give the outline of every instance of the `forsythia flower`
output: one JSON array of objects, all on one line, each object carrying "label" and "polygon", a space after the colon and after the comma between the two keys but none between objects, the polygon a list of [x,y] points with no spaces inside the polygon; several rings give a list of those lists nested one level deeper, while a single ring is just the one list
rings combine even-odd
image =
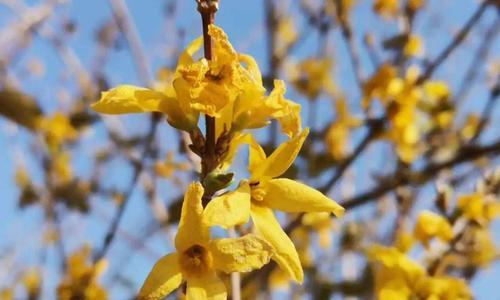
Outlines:
[{"label": "forsythia flower", "polygon": [[154,169],[157,175],[167,178],[171,177],[175,171],[179,170],[181,171],[185,171],[189,170],[190,166],[189,163],[185,162],[185,163],[175,161],[174,158],[174,153],[170,151],[166,154],[165,160],[156,162],[154,166]]},{"label": "forsythia flower", "polygon": [[403,51],[406,56],[415,57],[420,57],[422,56],[424,52],[424,48],[422,40],[419,36],[413,34],[409,36],[407,41],[403,49]]},{"label": "forsythia flower", "polygon": [[85,300],[104,300],[108,299],[106,290],[97,283],[97,279],[100,274],[103,273],[107,266],[106,261],[102,260],[94,265],[88,265],[87,260],[90,254],[90,248],[87,246],[70,256],[67,261],[67,273],[58,287],[57,290],[58,299],[61,300],[80,299]]},{"label": "forsythia flower", "polygon": [[465,251],[465,257],[467,258],[467,262],[474,266],[479,267],[485,267],[489,265],[496,259],[497,255],[498,249],[494,242],[493,238],[489,230],[484,228],[474,228],[466,234],[466,243],[471,247],[467,247]]},{"label": "forsythia flower", "polygon": [[293,163],[308,133],[308,129],[305,129],[297,136],[282,144],[267,158],[261,146],[254,141],[250,142],[249,172],[251,176],[249,182],[243,181],[237,190],[212,200],[205,209],[207,221],[211,224],[227,228],[240,224],[246,223],[251,215],[257,233],[270,243],[273,247],[275,252],[272,258],[296,281],[303,282],[303,273],[297,252],[292,242],[281,227],[273,212],[276,209],[291,213],[304,212],[332,212],[339,217],[345,211],[342,207],[318,191],[301,183],[285,178],[276,178],[284,173]]},{"label": "forsythia flower", "polygon": [[284,17],[279,20],[277,28],[277,32],[276,37],[277,37],[276,44],[276,54],[280,57],[284,56],[288,50],[291,45],[296,42],[298,36],[293,17]]},{"label": "forsythia flower", "polygon": [[51,117],[42,117],[38,120],[37,124],[37,128],[43,133],[48,146],[51,151],[55,151],[62,144],[67,141],[72,141],[76,139],[78,135],[77,131],[71,124],[69,119],[63,114],[59,112],[55,112]]},{"label": "forsythia flower", "polygon": [[471,114],[467,116],[467,117],[464,125],[460,132],[461,137],[465,140],[469,140],[476,135],[479,129],[480,122],[480,118],[475,114]]},{"label": "forsythia flower", "polygon": [[399,10],[399,0],[374,0],[373,9],[375,12],[382,16],[386,18],[393,18],[398,15],[397,14]]},{"label": "forsythia flower", "polygon": [[500,203],[495,201],[493,197],[488,197],[478,193],[466,195],[459,197],[458,202],[458,207],[466,218],[473,220],[482,225],[486,225],[490,223],[490,221],[496,218],[500,217]]},{"label": "forsythia flower", "polygon": [[331,124],[325,136],[325,144],[329,154],[331,154],[334,159],[339,160],[343,159],[345,155],[346,149],[348,142],[349,136],[351,129],[356,127],[360,125],[361,121],[350,114],[346,100],[343,97],[336,102],[336,117],[335,121]]},{"label": "forsythia flower", "polygon": [[335,88],[332,77],[330,73],[332,65],[331,59],[325,58],[309,58],[304,60],[292,68],[291,73],[291,80],[296,90],[305,95],[312,101],[318,97],[322,91],[332,94],[335,94]]},{"label": "forsythia flower", "polygon": [[227,295],[225,286],[222,280],[217,276],[216,271],[222,271],[226,273],[237,272],[247,272],[261,267],[268,262],[272,254],[272,248],[266,241],[259,237],[251,234],[238,238],[227,238],[214,240],[210,240],[209,224],[204,220],[201,200],[204,190],[200,183],[194,183],[189,186],[184,198],[178,232],[175,239],[175,245],[177,252],[166,255],[157,262],[146,279],[139,293],[139,299],[162,299],[178,287],[182,282],[187,281],[187,300],[216,299],[226,299]]},{"label": "forsythia flower", "polygon": [[375,292],[378,299],[383,300],[438,299],[472,299],[471,293],[468,287],[463,280],[446,276],[433,277],[428,275],[423,267],[393,247],[386,247],[378,245],[374,245],[367,250],[368,259],[372,262],[374,268],[375,278]]},{"label": "forsythia flower", "polygon": [[266,91],[262,84],[262,76],[255,60],[250,56],[237,53],[230,43],[227,36],[222,29],[214,25],[209,25],[209,34],[213,40],[213,56],[211,60],[204,59],[195,60],[194,56],[201,48],[203,41],[202,37],[195,39],[181,55],[171,84],[163,84],[159,86],[161,90],[153,90],[127,85],[123,85],[102,93],[100,100],[92,105],[93,110],[101,113],[112,114],[140,113],[145,112],[160,112],[165,114],[170,125],[181,130],[190,131],[197,126],[200,111],[217,119],[216,126],[216,137],[220,136],[222,132],[231,130],[235,132],[245,129],[259,128],[268,124],[270,119],[276,119],[281,125],[283,132],[291,137],[301,131],[300,116],[300,105],[284,98],[286,90],[284,82],[276,80],[274,89],[269,96],[264,95]]},{"label": "forsythia flower", "polygon": [[424,211],[419,214],[415,227],[414,232],[415,238],[423,243],[427,248],[429,242],[432,238],[436,237],[443,241],[447,242],[453,238],[453,232],[451,226],[447,220],[443,217],[439,215],[429,211]]}]

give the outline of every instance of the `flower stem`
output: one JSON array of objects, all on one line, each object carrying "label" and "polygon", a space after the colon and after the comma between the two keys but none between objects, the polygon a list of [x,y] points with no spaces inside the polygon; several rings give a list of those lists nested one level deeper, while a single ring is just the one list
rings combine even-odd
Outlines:
[{"label": "flower stem", "polygon": [[[202,170],[201,175],[202,181],[216,166],[216,147],[215,124],[215,118],[205,114],[205,132],[206,138],[205,149],[202,161]],[[218,9],[218,0],[197,0],[198,6],[198,10],[201,16],[203,29],[204,51],[205,58],[208,60],[212,60],[212,40],[208,33],[209,25],[214,23],[215,15]]]}]

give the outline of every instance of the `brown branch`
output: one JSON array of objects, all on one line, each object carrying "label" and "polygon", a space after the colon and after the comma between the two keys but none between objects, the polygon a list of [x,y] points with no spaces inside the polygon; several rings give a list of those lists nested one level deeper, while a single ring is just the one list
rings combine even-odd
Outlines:
[{"label": "brown branch", "polygon": [[135,61],[140,80],[148,86],[152,86],[154,82],[147,57],[144,52],[137,30],[131,19],[128,9],[124,0],[110,0],[110,4],[112,11],[114,17],[118,26],[124,35],[126,39]]},{"label": "brown branch", "polygon": [[448,57],[465,39],[469,32],[480,19],[483,14],[488,6],[494,2],[493,0],[484,0],[473,15],[470,18],[444,50],[439,54],[433,62],[429,64],[423,74],[417,79],[417,84],[420,84],[424,82],[432,76],[434,72]]}]

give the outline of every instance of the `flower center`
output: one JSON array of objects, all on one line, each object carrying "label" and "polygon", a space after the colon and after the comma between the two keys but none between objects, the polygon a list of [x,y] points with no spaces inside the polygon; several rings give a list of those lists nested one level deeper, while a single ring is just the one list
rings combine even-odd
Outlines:
[{"label": "flower center", "polygon": [[191,276],[200,276],[204,274],[213,267],[213,259],[209,251],[204,247],[200,245],[193,245],[193,246],[184,251],[180,257],[180,265],[182,270],[186,275]]}]

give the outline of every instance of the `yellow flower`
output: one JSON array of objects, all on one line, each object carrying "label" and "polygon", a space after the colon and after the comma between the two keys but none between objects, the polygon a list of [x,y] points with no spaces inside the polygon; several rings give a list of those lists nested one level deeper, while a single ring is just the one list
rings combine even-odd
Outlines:
[{"label": "yellow flower", "polygon": [[466,121],[463,127],[460,132],[461,137],[465,140],[469,140],[470,139],[476,135],[479,128],[480,123],[480,119],[477,115],[473,114],[469,114],[466,119]]},{"label": "yellow flower", "polygon": [[373,98],[380,98],[383,104],[387,103],[387,99],[389,96],[389,86],[393,80],[397,78],[397,68],[387,63],[383,63],[379,68],[363,85],[363,105],[366,106],[369,104],[369,100]]},{"label": "yellow flower", "polygon": [[50,117],[42,117],[38,120],[37,125],[38,130],[43,134],[48,145],[50,150],[54,152],[61,145],[65,142],[73,141],[77,138],[78,134],[77,130],[72,126],[69,119],[65,115],[60,112],[56,112]]},{"label": "yellow flower", "polygon": [[433,277],[428,275],[423,267],[393,247],[386,247],[378,245],[374,245],[367,250],[367,255],[368,259],[373,265],[375,280],[375,292],[378,299],[382,300],[441,299],[473,299],[469,288],[463,280],[447,276],[441,276]]},{"label": "yellow flower", "polygon": [[90,106],[97,112],[107,114],[127,114],[134,113],[157,112],[165,114],[170,125],[181,130],[190,131],[197,125],[198,117],[198,113],[192,110],[187,103],[181,103],[176,99],[175,94],[171,88],[167,92],[157,91],[130,85],[122,85],[102,93],[100,100]]},{"label": "yellow flower", "polygon": [[[303,273],[298,254],[294,247],[293,243],[283,230],[273,212],[273,208],[291,213],[304,212],[332,212],[338,216],[343,214],[344,209],[339,205],[318,191],[301,183],[285,178],[276,178],[284,173],[293,163],[308,133],[308,129],[304,129],[300,134],[280,145],[268,158],[258,143],[253,138],[250,144],[249,170],[251,175],[248,183],[243,182],[234,194],[213,199],[206,207],[207,221],[211,224],[227,228],[240,224],[246,223],[251,215],[257,233],[270,243],[274,249],[273,259],[285,270],[292,279],[298,282],[303,282]],[[226,216],[218,219],[214,216]]]},{"label": "yellow flower", "polygon": [[281,17],[278,23],[277,30],[276,38],[277,36],[276,45],[276,54],[279,58],[285,55],[291,45],[297,40],[298,36],[296,28],[294,21],[294,18],[290,17]]},{"label": "yellow flower", "polygon": [[486,225],[490,223],[490,221],[496,218],[500,217],[500,203],[494,199],[478,193],[466,195],[459,197],[458,202],[458,207],[466,218],[473,220],[482,225]]},{"label": "yellow flower", "polygon": [[495,244],[492,236],[489,230],[485,228],[476,227],[471,229],[466,236],[466,240],[469,246],[471,247],[467,247],[465,253],[468,262],[472,265],[478,267],[486,267],[490,265],[497,257],[498,250]]},{"label": "yellow flower", "polygon": [[200,183],[193,183],[189,187],[184,199],[179,226],[175,241],[176,252],[164,256],[156,263],[146,279],[139,293],[139,299],[163,299],[185,281],[187,282],[187,299],[193,300],[212,299],[226,299],[227,295],[225,286],[222,280],[217,276],[216,271],[221,271],[226,273],[237,272],[247,272],[260,267],[269,262],[272,251],[271,246],[264,240],[258,236],[249,234],[239,238],[227,238],[214,240],[210,239],[209,224],[204,220],[201,200],[204,190]]},{"label": "yellow flower", "polygon": [[375,280],[375,292],[378,299],[383,300],[410,299],[414,292],[415,288],[414,286],[419,279],[425,276],[425,271],[423,267],[400,252],[396,248],[374,245],[367,250],[367,258],[373,265]]},{"label": "yellow flower", "polygon": [[63,183],[67,183],[73,179],[73,170],[71,164],[71,157],[69,152],[63,152],[52,158],[52,168],[54,173],[54,177],[56,181]]},{"label": "yellow flower", "polygon": [[15,296],[14,289],[12,288],[5,288],[0,290],[0,300],[14,300],[14,294]]},{"label": "yellow flower", "polygon": [[[218,135],[222,132],[224,128],[227,130],[240,131],[244,129],[252,129],[264,127],[268,124],[270,119],[275,119],[280,123],[282,132],[292,138],[301,131],[300,105],[285,98],[286,89],[285,84],[282,80],[274,80],[274,88],[270,94],[266,97],[263,90],[258,89],[250,85],[245,88],[232,106],[222,112],[221,122],[218,122]],[[259,71],[259,79],[261,79]]]},{"label": "yellow flower", "polygon": [[349,142],[349,138],[350,130],[360,125],[361,121],[350,114],[346,100],[344,98],[340,98],[336,103],[336,117],[335,121],[331,124],[325,136],[325,144],[329,154],[331,154],[334,159],[338,160],[342,160],[345,156],[346,152],[346,148]]},{"label": "yellow flower", "polygon": [[412,247],[414,244],[415,240],[413,236],[409,233],[405,231],[402,231],[398,230],[395,241],[395,246],[400,252],[405,253],[409,251]]},{"label": "yellow flower", "polygon": [[436,237],[445,242],[450,241],[453,237],[453,232],[451,226],[447,220],[443,217],[439,215],[429,211],[424,211],[419,214],[415,227],[414,232],[415,238],[421,242],[427,247],[430,240]]},{"label": "yellow flower", "polygon": [[409,0],[407,3],[408,8],[413,11],[416,11],[420,9],[426,4],[426,0]]},{"label": "yellow flower", "polygon": [[313,213],[305,213],[302,219],[302,224],[310,227],[316,231],[319,237],[319,244],[321,248],[326,249],[331,245],[331,235],[333,226],[333,222],[330,216],[330,212],[317,212]]},{"label": "yellow flower", "polygon": [[423,88],[424,96],[422,105],[426,111],[430,114],[432,121],[432,128],[446,129],[452,124],[454,116],[454,112],[453,107],[449,100],[450,98],[450,90],[446,82],[440,81],[429,81],[424,84]]},{"label": "yellow flower", "polygon": [[419,36],[411,34],[408,38],[404,47],[403,51],[406,56],[413,57],[420,57],[422,56],[424,52],[424,48],[422,40]]},{"label": "yellow flower", "polygon": [[167,152],[167,153],[164,161],[159,161],[155,163],[154,168],[156,174],[165,178],[168,178],[172,176],[175,171],[185,171],[189,170],[190,166],[188,163],[184,162],[185,163],[175,161],[174,158],[174,153],[171,151]]},{"label": "yellow flower", "polygon": [[459,300],[472,299],[472,295],[470,290],[466,283],[463,279],[455,278],[448,276],[438,276],[436,277],[425,277],[420,279],[417,283],[415,289],[416,289],[415,296],[419,297],[419,299],[430,299],[434,300],[445,299],[455,299]]},{"label": "yellow flower", "polygon": [[292,83],[297,91],[307,96],[310,101],[314,100],[319,96],[321,92],[325,91],[331,94],[335,94],[335,88],[331,74],[332,62],[330,58],[308,58],[299,63],[293,70],[291,78]]},{"label": "yellow flower", "polygon": [[94,265],[87,264],[87,260],[90,254],[90,247],[86,246],[66,259],[67,260],[67,272],[57,289],[57,296],[59,300],[81,299],[84,300],[104,300],[108,299],[107,292],[97,281],[98,277],[103,273],[107,266],[106,261],[102,260]]},{"label": "yellow flower", "polygon": [[36,298],[38,294],[39,296],[42,280],[41,274],[39,270],[35,268],[31,269],[30,269],[24,274],[22,279],[23,283],[28,295],[30,295],[29,299],[34,298]]},{"label": "yellow flower", "polygon": [[399,9],[399,0],[374,0],[373,9],[375,12],[384,17],[389,19],[397,16]]}]

